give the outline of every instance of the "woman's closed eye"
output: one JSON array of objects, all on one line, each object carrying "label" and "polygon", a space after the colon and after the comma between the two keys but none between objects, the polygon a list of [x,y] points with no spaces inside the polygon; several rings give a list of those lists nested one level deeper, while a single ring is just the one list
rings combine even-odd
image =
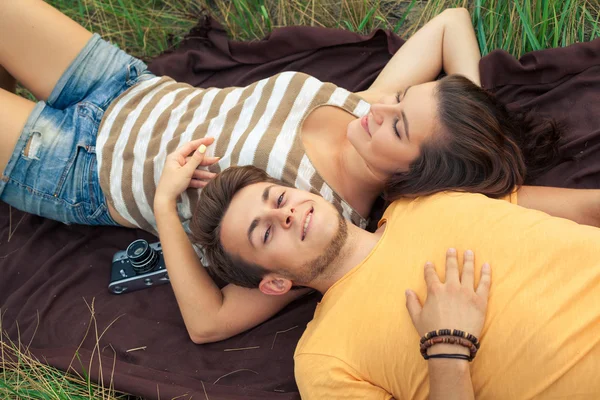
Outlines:
[{"label": "woman's closed eye", "polygon": [[[401,138],[401,136],[398,130],[397,125],[399,123],[399,119],[397,117],[393,119],[393,129],[396,135],[400,140]],[[396,97],[397,102],[400,103],[401,101],[401,91],[397,92],[395,97]]]},{"label": "woman's closed eye", "polygon": [[399,122],[399,120],[396,116],[393,120],[393,129],[396,135],[399,139],[402,139],[398,129],[397,126]]}]

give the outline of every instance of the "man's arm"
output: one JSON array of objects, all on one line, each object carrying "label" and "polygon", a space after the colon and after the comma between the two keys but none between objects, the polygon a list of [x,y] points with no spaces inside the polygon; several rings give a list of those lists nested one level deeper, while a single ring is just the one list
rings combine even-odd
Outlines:
[{"label": "man's arm", "polygon": [[600,190],[594,189],[572,189],[548,187],[524,186],[517,190],[517,204],[524,207],[542,211],[553,216],[569,219],[581,224],[600,227]]},{"label": "man's arm", "polygon": [[215,174],[197,168],[201,165],[205,166],[214,163],[217,159],[207,159],[203,156],[207,146],[213,143],[214,138],[203,138],[186,143],[167,157],[154,199],[154,211],[168,275],[190,338],[196,343],[206,343],[225,339],[257,325],[273,315],[292,300],[306,293],[306,290],[292,292],[283,296],[266,296],[259,291],[228,285],[221,291],[217,286],[201,264],[180,222],[176,206],[179,195],[188,188],[202,188]]},{"label": "man's arm", "polygon": [[[422,337],[428,332],[440,329],[458,329],[478,337],[482,332],[491,282],[491,267],[485,263],[481,270],[481,277],[476,289],[474,289],[474,255],[472,251],[465,252],[462,274],[459,273],[456,249],[448,249],[446,259],[446,272],[445,283],[441,281],[432,263],[427,263],[423,271],[427,287],[427,297],[423,306],[416,293],[410,290],[406,290],[406,306],[418,334]],[[469,362],[461,359],[446,358],[434,359],[429,358],[428,363],[430,400],[462,400],[475,399],[470,373]],[[432,346],[426,351],[430,355],[470,355],[469,349],[460,345],[439,343]]]},{"label": "man's arm", "polygon": [[275,314],[293,300],[307,293],[309,290],[296,290],[281,296],[269,296],[262,293],[257,289],[248,289],[229,284],[220,290],[200,262],[181,224],[176,209],[175,200],[165,201],[158,200],[155,204],[155,215],[165,262],[173,290],[191,340],[198,344],[219,341],[233,336],[260,324]]},{"label": "man's arm", "polygon": [[[474,395],[470,372],[470,366],[468,361],[452,359],[428,359],[428,370],[430,385],[429,400],[467,400],[474,399]],[[453,353],[460,353],[462,349],[458,349],[450,344],[448,348],[438,347],[443,345],[435,345],[434,351],[430,351],[430,354]]]},{"label": "man's arm", "polygon": [[432,81],[444,70],[448,74],[461,74],[480,86],[479,67],[480,53],[468,10],[462,8],[446,9],[426,24],[411,37],[406,42],[394,55],[367,91],[358,93],[368,101],[377,101],[377,96],[396,93],[405,89],[409,86]]}]

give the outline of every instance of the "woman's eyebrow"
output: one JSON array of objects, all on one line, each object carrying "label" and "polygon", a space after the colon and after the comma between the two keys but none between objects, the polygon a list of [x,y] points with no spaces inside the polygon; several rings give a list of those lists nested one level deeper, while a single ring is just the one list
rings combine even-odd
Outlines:
[{"label": "woman's eyebrow", "polygon": [[410,140],[408,124],[408,121],[405,114],[403,110],[401,112],[405,135],[407,138],[409,142]]}]

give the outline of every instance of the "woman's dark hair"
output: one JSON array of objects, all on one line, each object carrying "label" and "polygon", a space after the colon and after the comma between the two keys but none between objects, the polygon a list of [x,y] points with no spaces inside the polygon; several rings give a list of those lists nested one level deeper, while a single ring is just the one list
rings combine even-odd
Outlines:
[{"label": "woman's dark hair", "polygon": [[490,93],[476,85],[466,78],[458,75],[451,75],[439,80],[436,90],[438,102],[438,131],[421,145],[419,157],[410,164],[408,171],[396,173],[388,180],[384,192],[386,199],[391,201],[401,197],[426,195],[445,190],[453,190],[480,193],[496,198],[509,194],[517,187],[534,179],[555,165],[559,159],[559,145],[561,134],[554,121],[537,119],[530,113],[520,112],[510,112]]}]

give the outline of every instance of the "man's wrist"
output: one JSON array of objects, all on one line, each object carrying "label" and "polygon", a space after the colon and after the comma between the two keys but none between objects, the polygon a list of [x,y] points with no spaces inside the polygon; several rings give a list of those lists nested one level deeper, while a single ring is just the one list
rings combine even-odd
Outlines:
[{"label": "man's wrist", "polygon": [[[469,349],[460,345],[441,343],[435,345],[428,349],[428,355],[447,354],[451,354],[470,355]],[[465,366],[468,368],[469,361],[460,359],[444,358],[431,358],[427,360],[428,362],[429,368],[436,367],[443,368],[461,368]]]},{"label": "man's wrist", "polygon": [[428,355],[445,354],[460,354],[469,356],[470,354],[469,348],[456,344],[444,343],[440,343],[434,345],[429,348],[427,353]]},{"label": "man's wrist", "polygon": [[470,362],[466,360],[459,359],[445,358],[435,358],[427,360],[428,367],[430,374],[438,372],[441,373],[446,373],[449,371],[453,371],[453,373],[463,374],[470,373]]}]

